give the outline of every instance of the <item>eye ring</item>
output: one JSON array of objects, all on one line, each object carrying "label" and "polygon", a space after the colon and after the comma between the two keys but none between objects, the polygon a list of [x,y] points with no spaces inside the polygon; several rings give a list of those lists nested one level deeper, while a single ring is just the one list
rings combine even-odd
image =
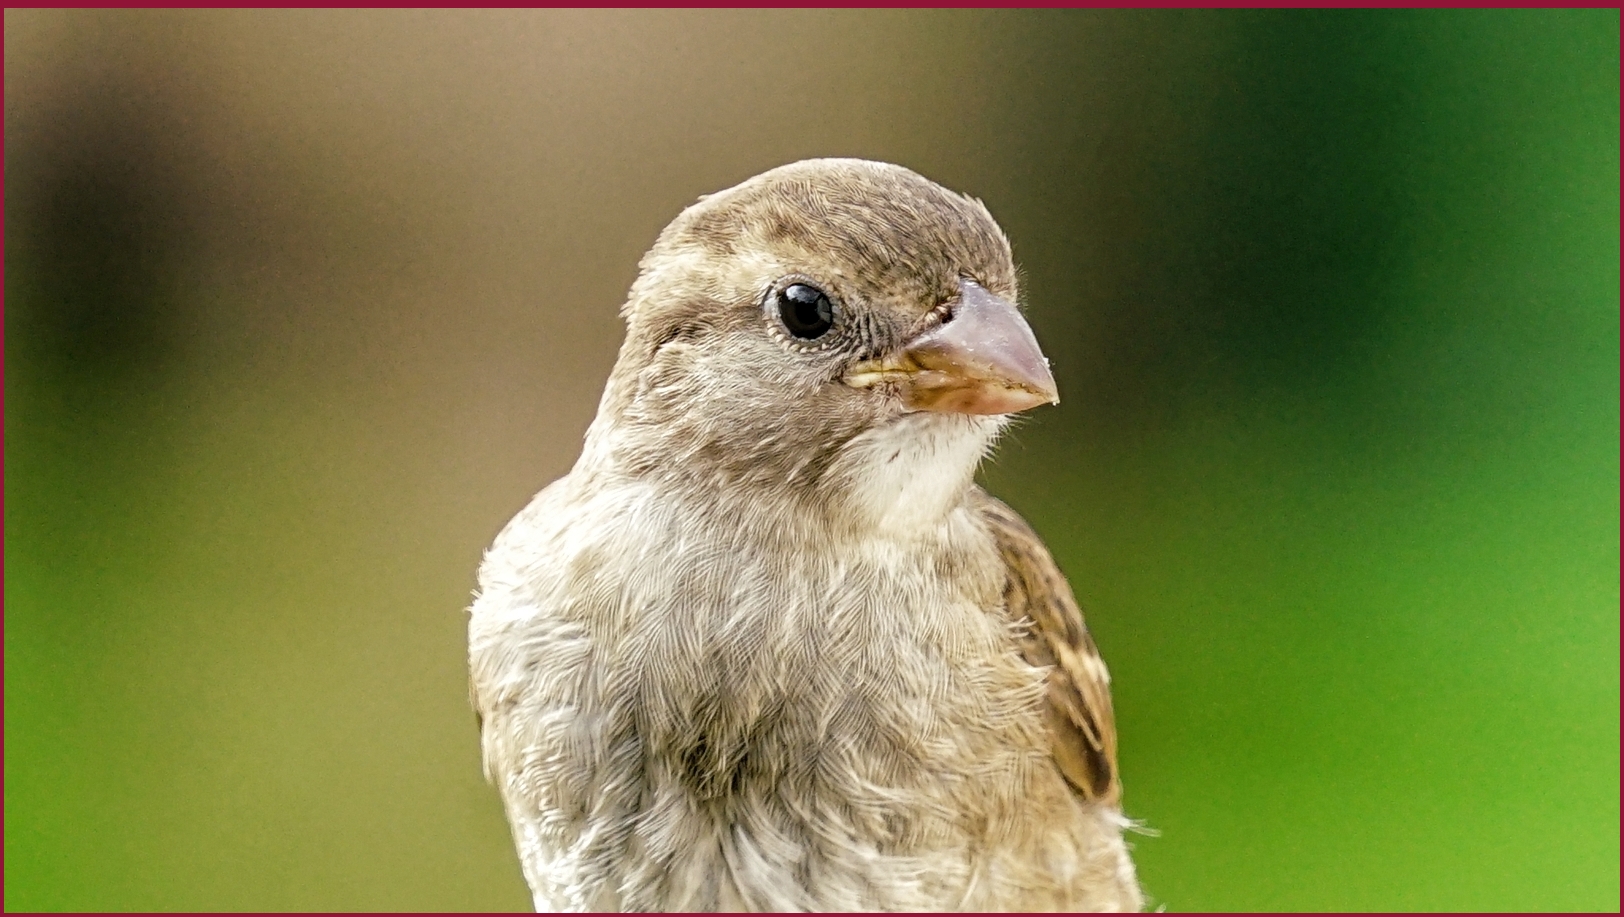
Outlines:
[{"label": "eye ring", "polygon": [[775,287],[769,296],[769,304],[783,330],[798,344],[810,344],[824,339],[834,327],[839,317],[839,312],[832,298],[819,286],[801,278],[790,278]]},{"label": "eye ring", "polygon": [[762,309],[767,315],[768,332],[779,342],[793,351],[810,354],[837,346],[843,338],[846,316],[840,302],[826,287],[803,274],[789,274],[768,288],[762,298]]}]

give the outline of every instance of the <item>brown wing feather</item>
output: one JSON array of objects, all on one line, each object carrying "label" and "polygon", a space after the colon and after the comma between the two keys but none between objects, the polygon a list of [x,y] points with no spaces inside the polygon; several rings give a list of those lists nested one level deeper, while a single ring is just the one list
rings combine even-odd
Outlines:
[{"label": "brown wing feather", "polygon": [[1022,656],[1033,665],[1053,666],[1048,680],[1047,707],[1056,762],[1063,775],[1085,798],[1117,806],[1121,790],[1117,767],[1117,743],[1107,670],[1084,624],[1082,614],[1067,581],[1037,534],[1008,506],[977,488],[972,489],[972,502],[990,528],[1008,571],[1005,592],[1006,610],[1013,620],[1030,619],[1033,625],[1022,639]]}]

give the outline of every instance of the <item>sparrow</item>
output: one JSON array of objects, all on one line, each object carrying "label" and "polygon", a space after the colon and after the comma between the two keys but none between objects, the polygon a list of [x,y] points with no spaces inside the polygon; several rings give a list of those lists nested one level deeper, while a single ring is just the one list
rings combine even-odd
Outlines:
[{"label": "sparrow", "polygon": [[1011,245],[984,205],[895,164],[822,158],[779,167],[690,205],[657,237],[622,308],[627,333],[574,469],[544,489],[503,529],[484,557],[469,622],[471,684],[487,774],[499,789],[537,910],[1087,910],[1138,910],[1144,904],[1127,847],[1108,674],[1067,582],[1043,542],[1016,513],[973,483],[974,472],[1014,413],[1058,400],[1051,369],[1021,312]]}]

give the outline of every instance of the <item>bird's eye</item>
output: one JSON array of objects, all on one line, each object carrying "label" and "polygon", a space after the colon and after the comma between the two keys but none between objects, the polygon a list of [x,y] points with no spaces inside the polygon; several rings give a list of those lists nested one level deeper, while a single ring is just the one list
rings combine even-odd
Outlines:
[{"label": "bird's eye", "polygon": [[779,316],[785,328],[795,337],[804,340],[811,340],[821,337],[830,330],[834,322],[834,307],[829,297],[821,289],[804,283],[793,283],[783,288],[776,294]]}]

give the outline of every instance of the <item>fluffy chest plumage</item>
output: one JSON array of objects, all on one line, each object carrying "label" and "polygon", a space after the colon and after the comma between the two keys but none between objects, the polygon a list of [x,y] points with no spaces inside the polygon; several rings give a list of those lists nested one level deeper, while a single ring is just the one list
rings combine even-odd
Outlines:
[{"label": "fluffy chest plumage", "polygon": [[[936,909],[1013,900],[1005,885],[1053,889],[1054,877],[1034,875],[1089,839],[1066,827],[1078,804],[1054,772],[1038,712],[1043,672],[1020,661],[1001,607],[1001,579],[992,546],[967,513],[950,513],[936,529],[908,539],[857,537],[833,545],[808,532],[688,511],[668,494],[630,485],[579,499],[563,481],[537,499],[488,555],[472,624],[473,663],[489,766],[501,784],[538,906],[601,909]],[[1030,906],[1056,906],[1064,900],[1026,897]]]}]

